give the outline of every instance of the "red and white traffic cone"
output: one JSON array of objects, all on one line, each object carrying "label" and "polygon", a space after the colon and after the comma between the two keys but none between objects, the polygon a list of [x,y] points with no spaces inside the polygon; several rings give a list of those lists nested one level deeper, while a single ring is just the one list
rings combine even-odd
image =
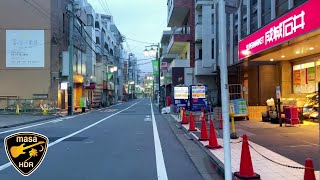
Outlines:
[{"label": "red and white traffic cone", "polygon": [[182,119],[181,124],[188,124],[187,117],[186,116],[186,112],[187,111],[183,110],[182,115]]},{"label": "red and white traffic cone", "polygon": [[309,158],[305,160],[305,169],[304,176],[304,180],[316,180],[314,170],[312,159]]},{"label": "red and white traffic cone", "polygon": [[222,148],[222,146],[218,144],[217,138],[216,136],[216,132],[214,128],[213,120],[211,120],[210,123],[210,134],[209,143],[206,147],[210,149],[217,149]]},{"label": "red and white traffic cone", "polygon": [[196,127],[195,126],[194,118],[192,113],[191,111],[189,116],[190,118],[189,128],[188,131],[197,131]]},{"label": "red and white traffic cone", "polygon": [[235,172],[234,175],[240,180],[244,180],[251,179],[260,180],[260,175],[254,172],[252,163],[250,151],[248,142],[247,135],[245,134],[243,135],[242,146],[240,164],[240,170],[239,172]]},{"label": "red and white traffic cone", "polygon": [[204,141],[209,140],[207,130],[205,118],[203,115],[202,120],[201,131],[200,138],[197,140],[201,141]]}]

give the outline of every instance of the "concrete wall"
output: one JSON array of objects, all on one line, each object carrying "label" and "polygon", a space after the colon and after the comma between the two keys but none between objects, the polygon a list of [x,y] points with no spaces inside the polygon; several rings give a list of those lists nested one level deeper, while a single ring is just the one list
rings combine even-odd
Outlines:
[{"label": "concrete wall", "polygon": [[[51,30],[51,21],[44,15],[25,2],[20,0],[12,0],[8,1],[0,1],[0,17],[4,17],[6,18],[0,18],[0,81],[1,86],[0,91],[0,96],[19,96],[19,98],[32,98],[32,94],[49,94],[50,82],[50,59],[51,51],[50,53]],[[6,29],[17,30],[29,30],[34,29],[41,30],[45,30],[45,35],[44,39],[45,43],[44,47],[45,51],[45,68],[6,68]],[[46,9],[49,13],[51,10],[51,1],[43,0],[33,0],[36,2],[44,9]]]},{"label": "concrete wall", "polygon": [[202,50],[202,67],[206,68],[211,67],[212,67],[213,62],[212,59],[212,11],[211,7],[212,5],[208,4],[210,5],[203,5],[202,8]]}]

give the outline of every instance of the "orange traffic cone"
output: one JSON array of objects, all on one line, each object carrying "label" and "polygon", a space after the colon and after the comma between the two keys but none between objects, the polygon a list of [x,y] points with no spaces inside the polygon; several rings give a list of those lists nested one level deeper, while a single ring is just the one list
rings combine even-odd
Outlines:
[{"label": "orange traffic cone", "polygon": [[235,172],[234,175],[239,179],[253,179],[260,180],[260,175],[254,172],[249,147],[247,136],[246,134],[243,135],[242,146],[240,164],[240,170],[239,172]]},{"label": "orange traffic cone", "polygon": [[222,148],[222,146],[218,144],[217,138],[216,136],[216,132],[214,128],[213,121],[212,119],[210,122],[210,135],[209,144],[205,147],[208,147],[210,149],[217,149]]},{"label": "orange traffic cone", "polygon": [[205,118],[203,115],[202,119],[201,132],[200,136],[199,141],[205,141],[209,139],[208,136],[206,124]]},{"label": "orange traffic cone", "polygon": [[188,122],[186,116],[186,112],[184,108],[182,114],[182,119],[181,124],[188,124]]},{"label": "orange traffic cone", "polygon": [[197,128],[196,130],[195,126],[194,118],[191,111],[189,116],[190,118],[189,128],[188,131],[197,131]]},{"label": "orange traffic cone", "polygon": [[304,180],[316,180],[314,170],[312,159],[308,158],[307,158],[305,162],[305,169],[304,176]]}]

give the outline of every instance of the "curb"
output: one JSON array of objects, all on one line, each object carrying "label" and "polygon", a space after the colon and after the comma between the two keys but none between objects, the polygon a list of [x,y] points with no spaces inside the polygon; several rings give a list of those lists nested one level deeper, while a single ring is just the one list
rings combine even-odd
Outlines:
[{"label": "curb", "polygon": [[[39,119],[31,121],[18,123],[10,125],[2,126],[0,126],[0,129],[3,129],[15,127],[29,124],[40,122],[53,119],[61,117],[65,117],[66,116],[56,115],[54,116],[52,116],[41,119]],[[74,115],[82,114],[79,112],[74,112],[73,116]]]},{"label": "curb", "polygon": [[[184,130],[182,131],[188,134],[191,139],[192,137],[192,139],[205,153],[209,156],[213,163],[217,165],[217,169],[218,173],[222,173],[220,174],[224,177],[225,172],[224,168],[224,164],[216,157],[211,153],[209,149],[206,148],[196,139],[195,138],[189,131],[182,127],[180,123],[170,114],[170,116],[176,123],[177,128]],[[232,174],[232,179],[236,180],[236,179],[233,173]]]},{"label": "curb", "polygon": [[53,119],[60,117],[61,116],[52,116],[54,117],[49,117],[42,119],[40,119],[32,121],[25,122],[19,123],[14,124],[5,126],[0,126],[0,129],[10,128],[20,126],[34,123],[43,121]]}]

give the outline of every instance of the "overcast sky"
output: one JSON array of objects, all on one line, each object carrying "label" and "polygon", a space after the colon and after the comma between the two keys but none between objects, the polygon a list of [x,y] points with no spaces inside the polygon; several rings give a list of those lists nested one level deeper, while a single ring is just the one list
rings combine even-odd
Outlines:
[{"label": "overcast sky", "polygon": [[[102,13],[106,14],[107,8],[101,8],[104,6],[101,5],[102,1],[106,2],[114,19],[115,23],[122,34],[128,38],[140,41],[154,43],[159,43],[163,30],[167,29],[166,25],[167,21],[167,0],[87,0],[94,8],[96,13]],[[146,59],[143,55],[143,51],[148,44],[134,41],[127,39],[131,52],[135,54],[138,59]],[[144,72],[152,72],[152,67],[151,63],[145,65],[141,65],[140,68]],[[150,60],[144,60],[142,61],[138,61],[138,65],[152,61]],[[126,42],[124,42],[125,47],[127,47]]]}]

